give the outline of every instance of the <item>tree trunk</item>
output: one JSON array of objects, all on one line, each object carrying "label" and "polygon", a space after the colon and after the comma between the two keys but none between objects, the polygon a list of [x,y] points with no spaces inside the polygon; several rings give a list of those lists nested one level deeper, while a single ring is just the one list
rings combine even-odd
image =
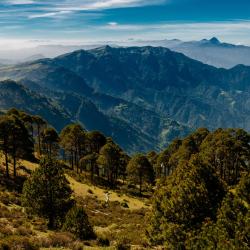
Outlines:
[{"label": "tree trunk", "polygon": [[40,157],[41,151],[41,144],[40,131],[40,125],[37,125],[38,139],[38,153]]},{"label": "tree trunk", "polygon": [[5,158],[6,172],[6,177],[9,178],[9,171],[8,158],[8,154],[6,151],[4,152]]},{"label": "tree trunk", "polygon": [[16,157],[17,156],[13,155],[13,167],[14,169],[13,174],[15,178],[17,176],[16,171]]},{"label": "tree trunk", "polygon": [[53,211],[52,210],[49,216],[48,228],[50,229],[54,229],[55,225],[55,223]]},{"label": "tree trunk", "polygon": [[71,169],[74,170],[74,155],[72,150],[71,154],[70,159],[71,157]]},{"label": "tree trunk", "polygon": [[139,176],[140,179],[139,183],[140,189],[140,197],[142,194],[142,176],[140,174],[140,178]]}]

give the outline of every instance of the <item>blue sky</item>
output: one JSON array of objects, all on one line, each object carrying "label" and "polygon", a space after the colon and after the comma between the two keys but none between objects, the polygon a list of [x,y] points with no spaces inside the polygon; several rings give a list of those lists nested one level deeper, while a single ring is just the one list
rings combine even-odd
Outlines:
[{"label": "blue sky", "polygon": [[141,39],[153,40],[160,39],[171,39],[176,38],[186,40],[209,38],[213,36],[217,36],[222,40],[239,44],[250,44],[250,0],[0,0],[0,45],[6,44],[16,46],[21,46],[39,43],[82,43],[91,41]]}]

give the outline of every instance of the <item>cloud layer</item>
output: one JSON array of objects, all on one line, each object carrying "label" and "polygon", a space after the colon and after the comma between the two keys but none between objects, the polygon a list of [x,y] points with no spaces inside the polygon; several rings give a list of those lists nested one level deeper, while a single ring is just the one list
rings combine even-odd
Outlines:
[{"label": "cloud layer", "polygon": [[[223,40],[235,43],[241,43],[250,44],[250,1],[247,5],[246,0],[238,0],[237,5],[225,0],[220,0],[218,5],[218,0],[203,0],[198,2],[198,0],[0,0],[0,41],[4,39],[10,39],[11,41],[44,40],[62,41],[63,40],[73,40],[78,42],[104,40],[150,39],[148,40],[178,38],[184,40],[199,39],[217,36]],[[245,20],[239,20],[241,18]]]}]

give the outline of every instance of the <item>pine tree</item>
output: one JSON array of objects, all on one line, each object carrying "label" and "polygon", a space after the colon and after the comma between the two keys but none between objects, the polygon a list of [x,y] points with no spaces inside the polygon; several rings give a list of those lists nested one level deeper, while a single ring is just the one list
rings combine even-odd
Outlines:
[{"label": "pine tree", "polygon": [[76,236],[81,240],[86,240],[93,239],[95,236],[93,229],[93,228],[89,222],[88,217],[86,213],[82,207],[74,206],[69,211],[66,216],[65,221],[63,226],[63,230],[66,231],[73,233]]},{"label": "pine tree", "polygon": [[25,181],[23,188],[22,202],[24,207],[26,207],[28,211],[44,218],[48,219],[48,224],[49,228],[55,228],[60,222],[71,207],[73,203],[71,197],[72,191],[61,167],[58,162],[50,158],[43,158],[40,163],[40,167],[35,170],[27,181]]},{"label": "pine tree", "polygon": [[129,162],[127,168],[127,174],[130,181],[134,183],[139,185],[140,193],[141,195],[142,191],[142,187],[144,183],[147,183],[152,184],[154,179],[154,173],[153,168],[149,161],[148,161],[147,157],[141,154],[136,154]]}]

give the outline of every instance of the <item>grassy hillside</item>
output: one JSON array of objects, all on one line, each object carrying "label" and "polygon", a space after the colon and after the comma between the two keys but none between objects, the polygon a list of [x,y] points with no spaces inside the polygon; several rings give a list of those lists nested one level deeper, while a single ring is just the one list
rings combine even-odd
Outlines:
[{"label": "grassy hillside", "polygon": [[[67,171],[66,175],[71,187],[74,192],[74,197],[79,205],[80,203],[85,209],[97,235],[97,240],[82,242],[77,241],[74,236],[68,233],[49,231],[46,225],[46,221],[40,218],[32,216],[28,216],[24,213],[24,209],[21,205],[20,191],[23,180],[33,171],[38,167],[37,163],[21,160],[19,163],[18,176],[17,180],[6,180],[3,174],[3,169],[1,169],[0,176],[0,226],[0,243],[7,242],[6,244],[16,244],[16,247],[31,245],[36,243],[43,249],[79,249],[84,244],[87,246],[83,249],[95,250],[93,249],[116,249],[115,247],[103,246],[111,244],[114,245],[117,239],[126,242],[131,242],[135,250],[137,245],[143,245],[143,238],[138,238],[137,236],[144,233],[144,217],[146,213],[150,208],[148,198],[140,199],[124,194],[112,191],[110,197],[110,202],[108,206],[105,205],[105,189],[99,187],[95,187],[90,184],[82,182],[84,179],[84,175],[76,177],[71,171]],[[0,165],[3,166],[3,160],[1,157]],[[139,234],[134,234],[135,231]]]}]

